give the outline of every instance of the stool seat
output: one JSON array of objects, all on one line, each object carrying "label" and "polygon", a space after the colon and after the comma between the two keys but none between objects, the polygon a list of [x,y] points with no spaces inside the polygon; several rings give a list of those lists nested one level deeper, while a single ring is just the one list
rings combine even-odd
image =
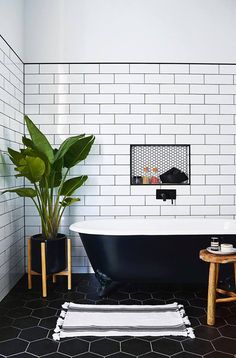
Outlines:
[{"label": "stool seat", "polygon": [[[209,271],[208,292],[207,316],[207,325],[215,325],[215,309],[216,303],[223,302],[229,302],[236,301],[236,293],[231,291],[224,290],[217,287],[219,271],[220,264],[226,264],[230,263],[234,264],[234,269],[235,285],[236,283],[236,254],[228,255],[229,254],[222,255],[212,254],[205,249],[200,251],[199,255],[200,259],[206,262],[210,263]],[[230,297],[222,298],[216,298],[216,292]]]},{"label": "stool seat", "polygon": [[219,255],[211,253],[205,249],[201,250],[199,255],[200,259],[206,262],[212,262],[222,264],[232,263],[236,262],[236,254],[230,254]]}]

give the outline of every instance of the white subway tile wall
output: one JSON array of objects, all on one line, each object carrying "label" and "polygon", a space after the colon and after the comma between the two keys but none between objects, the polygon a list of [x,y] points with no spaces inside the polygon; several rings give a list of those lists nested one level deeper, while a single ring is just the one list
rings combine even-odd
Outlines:
[{"label": "white subway tile wall", "polygon": [[[24,108],[24,100],[23,71],[24,65],[0,36],[0,169],[0,190],[4,189],[24,185],[23,180],[14,176],[14,167],[6,154],[8,146],[18,151],[20,145],[22,136],[24,132],[23,114]],[[18,197],[14,194],[7,194],[0,195],[0,301],[10,290],[24,273],[24,200]]]},{"label": "white subway tile wall", "polygon": [[[68,226],[74,221],[122,217],[144,218],[175,217],[202,217],[235,218],[236,212],[235,208],[236,192],[235,186],[236,152],[236,99],[235,66],[227,65],[155,64],[120,64],[70,64],[26,65],[26,98],[26,112],[41,128],[49,137],[52,143],[57,147],[68,136],[83,133],[96,134],[96,141],[91,154],[81,165],[71,171],[70,175],[89,174],[89,181],[77,192],[82,201],[68,209],[64,216],[61,229],[69,234]],[[191,186],[170,186],[177,189],[177,198],[175,203],[156,201],[155,196],[155,187],[148,186],[136,187],[129,184],[129,144],[191,144]],[[90,266],[78,236],[73,235],[73,272],[90,272]],[[26,231],[28,235],[39,231],[39,223],[29,201],[26,201]]]}]

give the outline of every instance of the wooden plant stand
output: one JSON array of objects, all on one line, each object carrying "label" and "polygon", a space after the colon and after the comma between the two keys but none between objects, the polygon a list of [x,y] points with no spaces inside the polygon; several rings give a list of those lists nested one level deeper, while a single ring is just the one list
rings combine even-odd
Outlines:
[{"label": "wooden plant stand", "polygon": [[56,277],[59,276],[67,276],[68,280],[68,290],[71,290],[72,285],[71,281],[72,271],[72,244],[71,239],[67,239],[67,270],[62,271],[51,275],[47,275],[46,262],[46,246],[45,241],[41,243],[41,273],[36,272],[32,270],[32,265],[31,260],[32,262],[31,249],[31,238],[29,238],[28,241],[28,289],[32,289],[32,276],[36,275],[42,277],[42,295],[43,297],[47,297],[47,277],[52,276],[53,283],[56,283]]},{"label": "wooden plant stand", "polygon": [[[210,263],[209,271],[208,292],[207,318],[207,325],[215,325],[215,313],[216,303],[225,302],[229,302],[236,301],[236,293],[234,292],[217,288],[219,272],[220,264],[232,263],[234,267],[234,272],[235,286],[236,284],[236,255],[218,255],[209,253],[207,250],[201,250],[199,255],[201,260],[205,261]],[[222,294],[228,296],[224,298],[216,298],[216,293]]]}]

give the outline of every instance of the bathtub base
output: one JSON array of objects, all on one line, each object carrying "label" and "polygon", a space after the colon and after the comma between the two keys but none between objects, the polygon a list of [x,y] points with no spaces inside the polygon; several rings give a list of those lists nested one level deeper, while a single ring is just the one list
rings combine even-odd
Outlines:
[{"label": "bathtub base", "polygon": [[100,271],[101,270],[96,270],[95,275],[100,284],[99,293],[98,291],[99,297],[101,297],[102,298],[106,296],[114,290],[119,284],[119,283],[114,281],[109,277],[105,274]]}]

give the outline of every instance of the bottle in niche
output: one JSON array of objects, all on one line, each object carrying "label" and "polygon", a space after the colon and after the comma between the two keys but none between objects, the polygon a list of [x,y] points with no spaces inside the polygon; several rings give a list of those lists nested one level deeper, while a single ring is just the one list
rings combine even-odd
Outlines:
[{"label": "bottle in niche", "polygon": [[143,175],[142,182],[144,184],[149,184],[150,182],[150,176],[149,169],[148,167],[144,167],[143,171]]},{"label": "bottle in niche", "polygon": [[152,168],[152,169],[150,181],[150,184],[160,184],[160,180],[158,174],[158,169],[155,167]]},{"label": "bottle in niche", "polygon": [[217,237],[211,237],[211,247],[210,247],[212,251],[219,251],[220,247],[219,238]]}]

